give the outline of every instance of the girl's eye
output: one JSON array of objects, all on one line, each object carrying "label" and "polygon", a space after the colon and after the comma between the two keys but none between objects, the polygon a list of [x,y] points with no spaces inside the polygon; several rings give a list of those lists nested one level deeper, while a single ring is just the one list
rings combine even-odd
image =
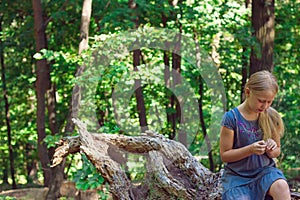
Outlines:
[{"label": "girl's eye", "polygon": [[271,104],[273,102],[271,101],[262,100],[258,99],[258,100],[260,103],[264,103]]}]

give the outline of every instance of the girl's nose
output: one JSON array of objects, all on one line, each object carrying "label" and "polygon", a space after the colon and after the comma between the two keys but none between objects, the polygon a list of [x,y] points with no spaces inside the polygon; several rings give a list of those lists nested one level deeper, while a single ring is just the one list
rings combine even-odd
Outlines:
[{"label": "girl's nose", "polygon": [[268,105],[267,103],[263,103],[262,106],[263,109],[267,109]]}]

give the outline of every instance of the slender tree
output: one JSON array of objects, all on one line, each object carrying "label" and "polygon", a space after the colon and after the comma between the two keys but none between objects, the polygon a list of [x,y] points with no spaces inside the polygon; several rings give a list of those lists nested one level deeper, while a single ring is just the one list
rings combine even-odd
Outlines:
[{"label": "slender tree", "polygon": [[[148,129],[147,121],[145,104],[144,100],[143,91],[141,84],[141,80],[137,79],[135,79],[135,93],[137,104],[137,109],[139,117],[139,121],[141,129],[141,132],[143,132]],[[138,71],[138,66],[140,65],[141,59],[141,51],[140,49],[137,49],[133,50],[133,65],[134,71]],[[134,0],[129,0],[128,3],[129,8],[133,10],[136,10],[138,5],[137,4]],[[138,16],[134,16],[133,21],[135,25],[135,29],[139,27],[139,20]],[[137,41],[136,41],[137,43],[139,42]]]},{"label": "slender tree", "polygon": [[[181,35],[183,31],[183,26],[178,17],[178,13],[172,13],[175,17],[176,29],[177,27],[179,33],[176,38],[176,44],[174,49],[172,53],[172,69],[174,73],[172,73],[173,75],[173,88],[177,85],[181,84]],[[175,108],[176,112],[172,114],[172,125],[173,133],[176,134],[176,127],[179,122],[184,123],[184,119],[185,120],[181,114],[181,105],[182,99],[180,99],[185,97],[183,97],[172,95],[171,98],[171,106]],[[179,142],[180,142],[186,146],[187,146],[187,136],[186,131],[182,130],[177,132]],[[174,7],[179,6],[180,10],[179,13],[181,17],[183,15],[182,8],[182,0],[178,0],[180,1],[176,1],[168,2]]]},{"label": "slender tree", "polygon": [[[83,2],[81,18],[80,36],[78,54],[81,55],[81,54],[84,50],[88,49],[89,33],[89,29],[90,21],[92,10],[92,0],[84,0]],[[51,169],[54,175],[49,188],[49,192],[47,196],[47,200],[57,199],[60,195],[60,194],[59,190],[64,179],[64,174],[65,162],[63,162],[62,165],[57,166]],[[73,89],[72,98],[72,102],[70,106],[69,113],[67,120],[67,123],[65,129],[65,133],[69,132],[73,132],[75,127],[72,121],[72,118],[77,116],[78,115],[80,96],[81,98],[81,88],[77,85],[75,85]],[[80,76],[83,72],[85,68],[85,64],[78,66],[77,69],[75,76]]]},{"label": "slender tree", "polygon": [[[162,13],[162,23],[164,28],[166,29],[168,20],[175,20],[176,26],[179,30],[179,34],[174,38],[176,43],[172,53],[169,54],[167,51],[164,51],[164,66],[165,64],[164,73],[164,79],[166,87],[171,88],[175,88],[177,84],[181,84],[181,58],[180,54],[181,48],[181,41],[182,25],[179,21],[177,17],[177,12],[172,11],[169,18],[165,13]],[[177,133],[178,135],[179,141],[185,145],[187,145],[187,135],[183,132],[177,132],[177,126],[180,121],[180,119],[182,123],[184,119],[181,119],[181,112],[180,103],[180,99],[173,94],[168,95],[169,92],[167,90],[168,102],[166,103],[167,121],[169,126],[170,124],[170,128],[169,139],[175,139]],[[169,5],[173,8],[181,4],[181,1],[169,1]],[[170,70],[170,60],[171,61],[172,73]],[[167,47],[170,44],[166,44]],[[180,14],[182,15],[182,11]]]},{"label": "slender tree", "polygon": [[[51,132],[52,136],[53,135],[57,134],[59,130],[58,129],[56,118],[56,91],[55,84],[52,82],[49,83],[50,87],[51,88],[47,88],[46,94],[46,98],[48,114],[48,118],[49,128]],[[51,147],[49,150],[49,156],[51,159],[54,153],[54,147]]]},{"label": "slender tree", "polygon": [[[47,147],[44,141],[46,134],[45,126],[46,122],[45,112],[46,102],[45,104],[46,98],[45,96],[50,84],[50,70],[48,65],[46,59],[36,60],[36,84],[37,106],[37,123],[38,145],[38,155],[41,163],[44,176],[44,185],[48,187],[51,177],[51,171],[49,166],[50,162]],[[45,29],[45,25],[43,16],[43,12],[42,5],[40,0],[32,0],[32,3],[34,15],[34,28],[36,47],[36,51],[38,52],[42,49],[47,49],[47,43]]]},{"label": "slender tree", "polygon": [[251,50],[250,65],[250,75],[256,72],[256,71],[265,70],[273,71],[274,65],[273,61],[274,47],[274,41],[275,33],[274,24],[275,20],[274,5],[274,0],[252,0],[252,26],[254,30],[254,35],[258,42],[258,45],[253,46]]},{"label": "slender tree", "polygon": [[[208,150],[209,166],[209,167],[211,171],[215,171],[215,165],[213,159],[212,150],[211,152],[212,146],[210,140],[207,133],[207,129],[204,118],[205,119],[203,111],[203,106],[204,88],[204,81],[202,77],[200,75],[199,78],[199,88],[198,93],[200,97],[198,100],[199,114],[199,119],[205,142]],[[194,30],[194,36],[196,51],[196,64],[199,69],[201,65],[201,54],[199,44],[198,36],[196,30]]]},{"label": "slender tree", "polygon": [[[79,41],[79,45],[78,54],[81,55],[81,54],[84,50],[88,49],[89,33],[89,27],[92,9],[92,0],[84,0],[83,3],[81,19],[80,36]],[[73,132],[74,128],[74,124],[73,124],[71,119],[74,117],[77,117],[79,109],[79,104],[81,96],[81,89],[79,85],[75,85],[73,89],[72,98],[72,106],[71,104],[72,109],[69,111],[73,114],[68,117],[68,122],[66,129],[69,132]],[[78,65],[77,70],[75,76],[80,76],[84,71],[86,66],[83,64],[79,66]]]},{"label": "slender tree", "polygon": [[[171,125],[172,118],[172,114],[170,113],[171,105],[171,101],[169,97],[171,95],[168,89],[166,88],[170,88],[171,87],[170,76],[170,53],[166,50],[163,51],[164,70],[164,80],[166,89],[165,90],[167,99],[168,98],[165,104],[166,111],[167,123],[168,126]],[[167,28],[168,17],[167,17],[166,13],[163,12],[162,15],[162,24],[164,28]],[[169,133],[169,138],[173,138],[175,137],[173,133],[168,131]],[[165,45],[168,50],[169,46],[168,42],[167,41]]]},{"label": "slender tree", "polygon": [[[9,152],[10,170],[12,182],[12,185],[13,189],[17,188],[15,177],[15,173],[14,156],[13,148],[12,143],[11,129],[10,118],[10,107],[8,99],[8,93],[6,85],[5,62],[4,64],[4,49],[3,51],[4,46],[1,40],[0,43],[0,57],[1,73],[2,83],[3,97],[5,105],[5,116],[7,131],[7,139],[8,137],[7,143]],[[2,32],[2,17],[4,16],[0,16],[0,32]],[[7,178],[3,177],[5,178],[4,180],[6,183],[7,179]]]},{"label": "slender tree", "polygon": [[[89,27],[92,10],[92,0],[84,0],[83,3],[81,18],[80,36],[79,40],[79,44],[78,53],[79,55],[85,50],[88,48],[89,34]],[[73,122],[72,123],[72,118],[77,116],[78,115],[80,96],[81,98],[81,88],[77,85],[75,85],[73,89],[72,97],[69,109],[69,113],[67,118],[67,122],[65,128],[65,133],[72,133],[74,130],[75,126]],[[76,70],[75,76],[79,76],[82,74],[85,69],[85,64],[78,66]]]}]

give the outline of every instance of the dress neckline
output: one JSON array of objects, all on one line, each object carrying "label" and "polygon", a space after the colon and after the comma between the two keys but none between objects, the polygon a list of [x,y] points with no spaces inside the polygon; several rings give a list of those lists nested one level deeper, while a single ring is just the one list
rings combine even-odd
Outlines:
[{"label": "dress neckline", "polygon": [[235,109],[240,117],[244,120],[251,123],[257,123],[258,119],[254,120],[249,120],[244,117],[237,107],[235,107]]}]

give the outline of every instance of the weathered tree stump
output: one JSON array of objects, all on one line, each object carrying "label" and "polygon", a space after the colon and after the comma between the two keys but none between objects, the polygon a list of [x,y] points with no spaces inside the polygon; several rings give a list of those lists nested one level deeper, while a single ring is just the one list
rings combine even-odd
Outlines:
[{"label": "weathered tree stump", "polygon": [[[114,199],[172,199],[220,199],[220,173],[213,173],[206,168],[196,160],[186,148],[180,143],[166,138],[160,134],[149,131],[142,135],[138,136],[129,136],[110,134],[93,134],[88,132],[85,124],[78,120],[73,119],[79,130],[79,136],[65,138],[61,140],[53,158],[53,166],[60,164],[64,158],[69,154],[80,152],[84,153],[110,186],[110,191]],[[119,155],[119,159],[114,153],[117,149],[127,152],[137,154],[143,154],[147,159],[147,173],[143,182],[139,184],[132,184],[125,172],[121,167],[121,163],[124,162],[124,158]]]},{"label": "weathered tree stump", "polygon": [[[79,136],[65,138],[60,141],[53,158],[53,167],[61,163],[64,157],[79,152],[84,153],[110,186],[110,191],[114,199],[127,200],[165,199],[208,200],[220,200],[222,190],[220,177],[222,172],[213,173],[196,160],[186,148],[185,146],[178,142],[166,138],[160,134],[150,131],[146,131],[146,133],[139,136],[128,136],[112,134],[98,134],[89,133],[85,124],[75,118],[73,122],[77,125],[79,132]],[[120,165],[127,161],[121,154],[117,154],[118,150],[135,154],[142,154],[147,158],[145,179],[138,184],[132,183]]]}]

